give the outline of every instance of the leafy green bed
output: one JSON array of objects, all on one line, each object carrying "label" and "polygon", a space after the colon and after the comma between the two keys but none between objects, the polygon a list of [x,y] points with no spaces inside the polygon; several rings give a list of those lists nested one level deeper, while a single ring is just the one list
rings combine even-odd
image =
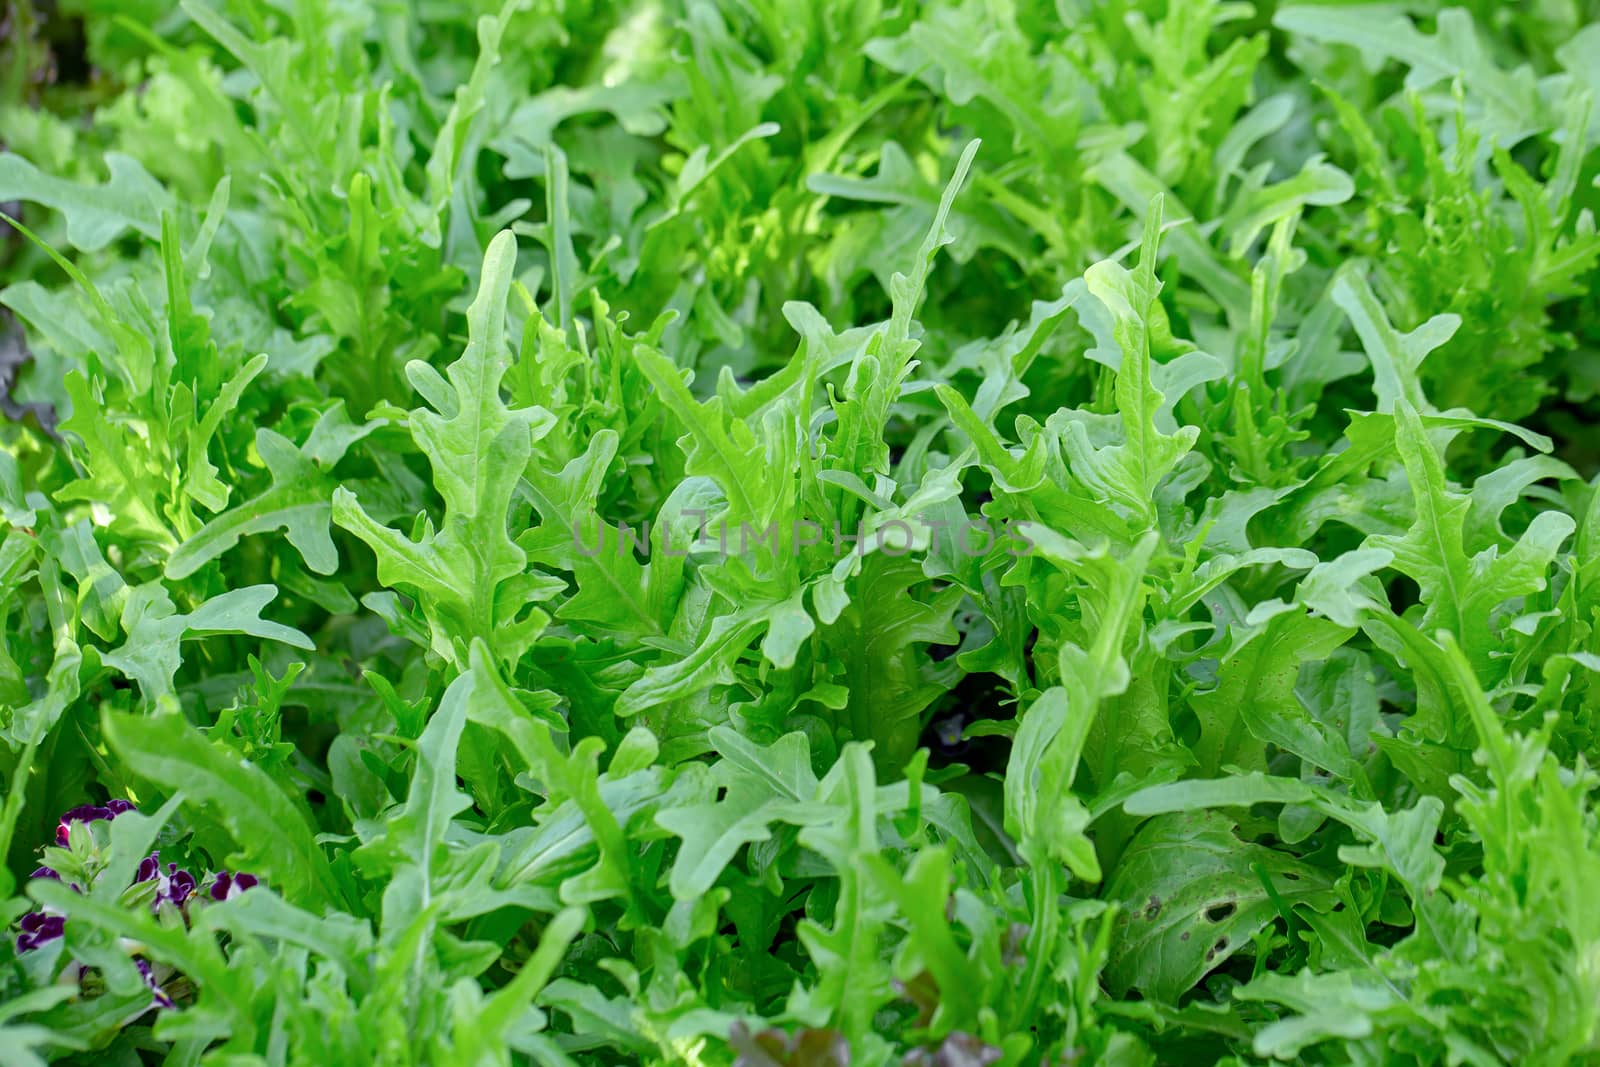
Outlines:
[{"label": "leafy green bed", "polygon": [[287,1065],[999,1065],[1600,1063],[1600,492],[1600,5],[1590,1],[1287,5],[1185,0],[643,0],[294,0],[64,0],[8,6],[0,39],[0,378],[0,783],[0,1063]]}]

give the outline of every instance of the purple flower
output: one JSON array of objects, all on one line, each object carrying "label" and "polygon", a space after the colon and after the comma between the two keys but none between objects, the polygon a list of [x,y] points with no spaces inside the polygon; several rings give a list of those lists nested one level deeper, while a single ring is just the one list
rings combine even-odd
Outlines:
[{"label": "purple flower", "polygon": [[142,957],[135,957],[134,962],[152,993],[154,1007],[170,1009],[174,1007],[174,1003],[170,996],[160,987],[156,980],[150,963]]},{"label": "purple flower", "polygon": [[35,879],[47,879],[60,881],[60,877],[59,873],[48,867],[41,866],[31,873],[30,878]]},{"label": "purple flower", "polygon": [[24,915],[19,924],[22,930],[16,942],[16,949],[19,954],[35,949],[63,935],[65,918],[58,915],[50,915],[43,912],[34,912]]},{"label": "purple flower", "polygon": [[82,805],[69,810],[62,815],[56,831],[56,842],[58,846],[66,847],[69,839],[70,825],[75,822],[90,822],[104,820],[113,820],[116,816],[136,809],[128,800],[114,799],[103,805]]},{"label": "purple flower", "polygon": [[217,873],[208,893],[214,901],[223,901],[234,898],[246,890],[260,884],[255,876],[242,872],[231,874],[226,871]]},{"label": "purple flower", "polygon": [[167,898],[170,902],[179,905],[184,904],[197,889],[197,881],[192,873],[182,869],[178,869],[175,864],[169,864],[168,883],[166,892]]},{"label": "purple flower", "polygon": [[154,852],[141,861],[134,878],[135,884],[155,880],[158,884],[155,905],[159,906],[163,901],[182,906],[197,889],[197,881],[191,872],[178,867],[176,863],[168,863],[164,872],[160,862],[159,852]]}]

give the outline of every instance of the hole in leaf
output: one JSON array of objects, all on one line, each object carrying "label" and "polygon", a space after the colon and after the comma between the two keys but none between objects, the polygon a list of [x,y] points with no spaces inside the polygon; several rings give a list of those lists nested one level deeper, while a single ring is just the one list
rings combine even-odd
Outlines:
[{"label": "hole in leaf", "polygon": [[1204,917],[1208,922],[1219,923],[1231,916],[1237,909],[1236,903],[1232,901],[1224,901],[1212,905],[1205,910]]}]

